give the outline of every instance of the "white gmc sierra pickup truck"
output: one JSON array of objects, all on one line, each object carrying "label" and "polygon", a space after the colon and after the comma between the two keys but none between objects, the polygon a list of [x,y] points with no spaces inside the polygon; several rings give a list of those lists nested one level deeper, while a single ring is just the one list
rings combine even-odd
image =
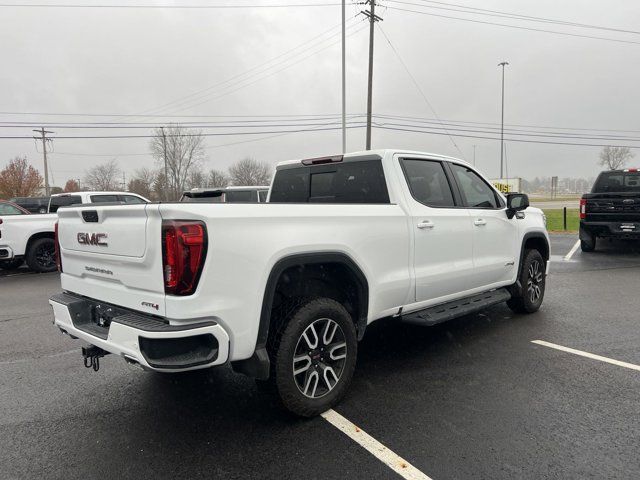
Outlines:
[{"label": "white gmc sierra pickup truck", "polygon": [[275,385],[285,407],[300,416],[313,416],[336,404],[346,392],[355,368],[358,342],[371,322],[386,317],[428,326],[506,301],[517,312],[536,312],[542,303],[549,257],[549,240],[542,211],[529,207],[526,195],[512,194],[505,197],[468,164],[457,159],[410,151],[383,150],[279,163],[266,204],[157,203],[117,207],[102,205],[60,208],[57,232],[63,292],[50,298],[56,327],[91,344],[83,349],[86,367],[99,368],[99,358],[110,352],[146,369],[165,372],[178,372],[231,363],[234,369]]},{"label": "white gmc sierra pickup truck", "polygon": [[118,202],[125,204],[140,204],[150,202],[146,198],[131,192],[103,192],[88,191],[82,192],[55,194],[51,196],[48,207],[50,214],[15,215],[3,216],[0,212],[0,268],[12,269],[17,268],[25,261],[31,270],[41,273],[56,271],[54,236],[54,226],[58,219],[56,213],[59,207],[81,204],[95,203]]}]

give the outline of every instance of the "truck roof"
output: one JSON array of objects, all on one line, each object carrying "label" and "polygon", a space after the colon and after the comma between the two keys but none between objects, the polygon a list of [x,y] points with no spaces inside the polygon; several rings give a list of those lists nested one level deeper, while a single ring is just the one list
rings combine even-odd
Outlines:
[{"label": "truck roof", "polygon": [[94,195],[98,194],[101,195],[135,195],[144,198],[140,195],[132,192],[118,191],[81,191],[77,192],[67,192],[55,194],[52,194],[51,197],[55,197],[75,195],[89,194]]},{"label": "truck roof", "polygon": [[[451,161],[463,164],[469,164],[465,160],[438,154],[402,149],[377,149],[375,150],[369,150],[346,153],[343,155],[337,155],[339,157],[342,156],[342,161],[346,161],[358,159],[366,156],[369,157],[378,157],[383,158],[388,154],[395,154],[414,155],[427,156],[431,158]],[[300,159],[288,160],[280,162],[276,165],[276,169],[285,168],[294,165],[298,165],[306,160],[318,160],[329,159],[337,156],[330,156],[307,159]]]}]

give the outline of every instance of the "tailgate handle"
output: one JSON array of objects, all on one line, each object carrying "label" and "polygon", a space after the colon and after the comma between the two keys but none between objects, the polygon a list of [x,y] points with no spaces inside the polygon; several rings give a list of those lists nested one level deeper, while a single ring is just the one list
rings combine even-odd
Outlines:
[{"label": "tailgate handle", "polygon": [[83,210],[82,212],[82,216],[84,221],[90,223],[96,223],[99,221],[98,212],[95,210]]}]

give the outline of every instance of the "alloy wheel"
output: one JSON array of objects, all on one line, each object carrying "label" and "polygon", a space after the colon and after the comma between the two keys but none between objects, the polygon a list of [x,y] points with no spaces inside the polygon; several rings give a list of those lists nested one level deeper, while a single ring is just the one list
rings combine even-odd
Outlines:
[{"label": "alloy wheel", "polygon": [[538,260],[534,260],[530,265],[528,270],[527,285],[527,292],[529,296],[531,303],[535,304],[540,298],[542,294],[542,290],[541,286],[543,282],[543,273],[541,265]]},{"label": "alloy wheel", "polygon": [[304,395],[309,398],[320,398],[332,391],[340,381],[346,361],[347,353],[347,346],[345,334],[339,324],[330,318],[322,318],[312,322],[301,334],[296,345],[293,360],[293,376],[298,389]]}]

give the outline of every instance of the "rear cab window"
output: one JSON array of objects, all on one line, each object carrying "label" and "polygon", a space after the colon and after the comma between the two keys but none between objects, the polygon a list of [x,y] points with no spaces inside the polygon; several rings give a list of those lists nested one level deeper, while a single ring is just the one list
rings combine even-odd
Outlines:
[{"label": "rear cab window", "polygon": [[257,191],[251,190],[229,190],[225,192],[225,202],[230,203],[254,203],[258,201],[257,196]]},{"label": "rear cab window", "polygon": [[53,213],[57,212],[58,208],[61,207],[73,205],[77,205],[82,203],[82,198],[78,195],[65,195],[63,196],[51,197],[49,209],[49,213]]},{"label": "rear cab window", "polygon": [[640,194],[640,172],[632,171],[625,172],[623,171],[615,171],[613,172],[602,172],[597,179],[592,190],[592,193],[602,193],[615,192],[620,193],[625,192],[636,193]]},{"label": "rear cab window", "polygon": [[387,187],[381,160],[355,160],[326,164],[284,168],[277,171],[271,192],[270,203],[330,203],[353,204],[386,204],[390,203]]}]

